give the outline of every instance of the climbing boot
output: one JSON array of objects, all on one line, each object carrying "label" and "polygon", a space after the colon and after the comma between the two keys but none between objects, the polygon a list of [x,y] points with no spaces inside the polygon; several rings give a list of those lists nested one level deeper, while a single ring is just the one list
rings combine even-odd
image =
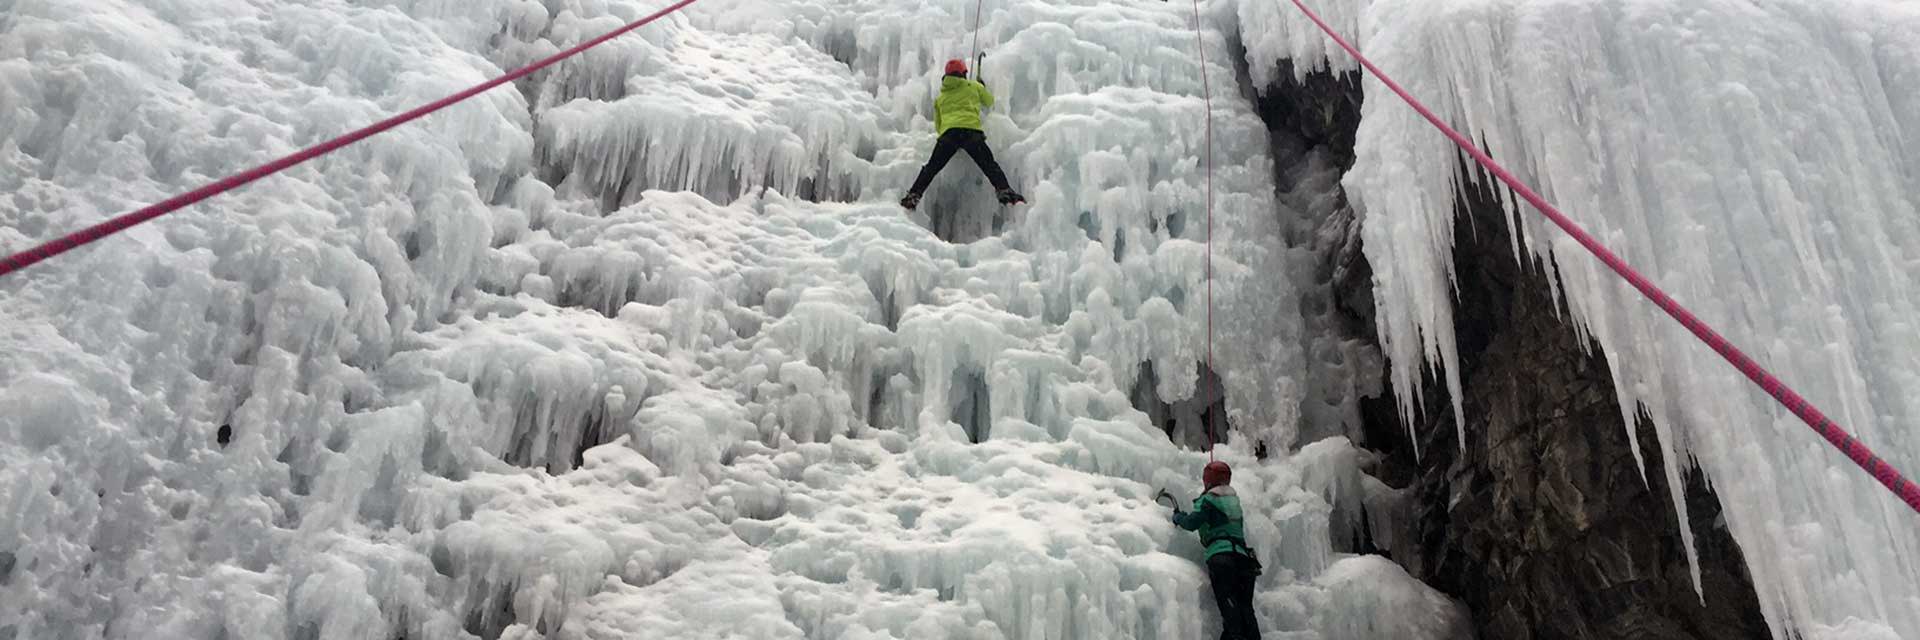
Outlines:
[{"label": "climbing boot", "polygon": [[1024,204],[1026,201],[1022,195],[1010,189],[1002,189],[997,192],[998,202],[1003,205],[1007,205]]},{"label": "climbing boot", "polygon": [[917,206],[921,199],[922,195],[918,193],[908,192],[899,202],[900,206],[909,211],[916,209]]}]

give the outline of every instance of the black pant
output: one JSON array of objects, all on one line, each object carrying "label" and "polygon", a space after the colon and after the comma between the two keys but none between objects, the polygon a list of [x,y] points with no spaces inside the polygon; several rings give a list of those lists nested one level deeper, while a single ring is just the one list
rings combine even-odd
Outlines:
[{"label": "black pant", "polygon": [[1222,640],[1259,640],[1260,636],[1252,604],[1256,571],[1254,561],[1245,555],[1229,552],[1216,555],[1207,560],[1207,566],[1216,600],[1223,622]]},{"label": "black pant", "polygon": [[930,159],[920,172],[909,191],[916,194],[923,193],[930,183],[958,151],[963,150],[968,154],[997,190],[1010,190],[1007,178],[993,157],[992,152],[986,143],[984,131],[972,129],[952,128],[938,138]]}]

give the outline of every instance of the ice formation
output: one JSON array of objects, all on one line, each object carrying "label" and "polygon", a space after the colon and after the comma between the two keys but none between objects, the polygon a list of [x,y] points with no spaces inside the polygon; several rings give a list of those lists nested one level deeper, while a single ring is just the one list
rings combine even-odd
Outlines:
[{"label": "ice formation", "polygon": [[[1159,486],[1192,496],[1209,424],[1236,426],[1217,454],[1237,465],[1254,543],[1269,566],[1258,591],[1268,632],[1288,638],[1455,638],[1467,634],[1463,609],[1385,561],[1335,550],[1379,493],[1357,471],[1368,454],[1301,418],[1347,420],[1361,361],[1316,337],[1290,278],[1306,251],[1289,245],[1264,129],[1237,86],[1231,6],[1210,5],[1201,21],[1210,67],[1195,63],[1192,7],[1161,3],[990,1],[980,31],[987,80],[1005,99],[986,124],[997,151],[1034,204],[1007,216],[963,161],[948,170],[913,217],[888,204],[928,152],[936,62],[966,54],[958,24],[971,2],[709,2],[535,78],[0,282],[0,638],[1187,638],[1217,629],[1195,538],[1172,528],[1150,497]],[[0,250],[11,250],[207,181],[470,84],[651,11],[655,3],[621,0],[380,0],[266,3],[17,0],[0,27]],[[1218,353],[1207,368],[1201,73],[1213,76],[1217,199],[1211,224]]]},{"label": "ice formation", "polygon": [[[515,638],[1195,638],[1216,626],[1193,538],[1174,531],[1148,497],[1156,486],[1191,492],[1210,424],[1236,425],[1220,455],[1236,465],[1254,540],[1269,568],[1258,589],[1263,626],[1277,638],[1454,638],[1466,634],[1462,609],[1381,559],[1336,552],[1362,511],[1396,499],[1357,471],[1368,455],[1339,437],[1382,354],[1322,331],[1328,306],[1300,236],[1309,202],[1338,176],[1317,156],[1277,159],[1242,87],[1272,87],[1279,59],[1350,66],[1282,2],[1218,0],[1202,5],[1207,67],[1197,64],[1190,4],[989,0],[979,27],[986,81],[1003,99],[986,121],[990,141],[1033,205],[1003,212],[965,161],[952,165],[911,217],[889,204],[928,153],[937,62],[968,53],[973,2],[710,0],[530,80],[0,282],[0,637]],[[1920,128],[1920,18],[1899,2],[1373,0],[1321,6],[1366,49],[1649,272],[1908,470],[1920,462],[1913,395],[1917,148],[1902,134]],[[0,235],[11,251],[440,96],[653,11],[641,0],[371,0],[271,3],[14,0],[0,26]],[[1913,518],[1527,215],[1515,216],[1524,248],[1561,274],[1570,314],[1615,364],[1623,400],[1646,402],[1670,451],[1687,451],[1716,480],[1777,632],[1825,638],[1920,636]],[[1368,100],[1348,192],[1359,206],[1399,390],[1430,360],[1451,375],[1448,276],[1452,152],[1390,100]],[[1202,72],[1214,81],[1215,215],[1204,205]],[[1207,234],[1218,350],[1206,368]],[[1276,174],[1305,192],[1275,195]]]},{"label": "ice formation", "polygon": [[[1372,0],[1310,3],[1378,64],[1627,259],[1904,471],[1920,469],[1919,331],[1913,321],[1920,309],[1920,90],[1920,11],[1913,3],[1869,0],[1548,2]],[[1725,522],[1744,551],[1769,622],[1779,637],[1798,629],[1808,637],[1920,637],[1920,519],[1569,240],[1523,204],[1512,214],[1516,258],[1536,261],[1554,274],[1569,316],[1611,362],[1622,407],[1652,415],[1663,455],[1672,487],[1686,464],[1703,469],[1728,508]],[[1344,183],[1362,213],[1367,255],[1375,270],[1383,340],[1398,389],[1412,389],[1431,364],[1458,393],[1449,292],[1457,150],[1369,77],[1353,169]],[[1237,11],[1255,86],[1274,86],[1280,60],[1294,60],[1296,70],[1358,68],[1288,2],[1239,1]]]}]

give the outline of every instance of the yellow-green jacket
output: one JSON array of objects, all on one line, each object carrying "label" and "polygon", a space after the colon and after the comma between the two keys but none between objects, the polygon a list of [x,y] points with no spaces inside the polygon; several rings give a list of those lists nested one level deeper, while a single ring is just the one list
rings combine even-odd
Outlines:
[{"label": "yellow-green jacket", "polygon": [[993,105],[994,97],[983,84],[960,76],[944,76],[941,91],[935,102],[935,122],[937,134],[944,134],[947,130],[957,128],[983,130],[980,111]]}]

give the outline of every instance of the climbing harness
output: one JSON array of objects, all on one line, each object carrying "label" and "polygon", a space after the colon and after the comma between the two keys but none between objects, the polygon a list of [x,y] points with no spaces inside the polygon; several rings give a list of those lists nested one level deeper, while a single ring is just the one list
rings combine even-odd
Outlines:
[{"label": "climbing harness", "polygon": [[1219,536],[1202,540],[1202,548],[1209,548],[1217,541],[1226,541],[1230,543],[1232,551],[1246,557],[1252,564],[1251,572],[1256,576],[1260,575],[1264,568],[1258,558],[1257,554],[1246,542],[1243,537],[1229,536]]},{"label": "climbing harness", "polygon": [[1369,72],[1498,179],[1572,237],[1602,262],[1731,364],[1902,500],[1916,512],[1920,512],[1920,488],[1810,403],[1629,265],[1545,199],[1480,149],[1466,136],[1444,122],[1425,105],[1389,77],[1300,0],[1290,1],[1339,46],[1352,56]]},{"label": "climbing harness", "polygon": [[680,0],[665,8],[597,37],[521,68],[457,93],[379,122],[136,211],[121,215],[0,260],[0,277],[143,223],[283,171],[466,100],[497,87],[510,83],[628,33],[688,6],[698,0]]}]

